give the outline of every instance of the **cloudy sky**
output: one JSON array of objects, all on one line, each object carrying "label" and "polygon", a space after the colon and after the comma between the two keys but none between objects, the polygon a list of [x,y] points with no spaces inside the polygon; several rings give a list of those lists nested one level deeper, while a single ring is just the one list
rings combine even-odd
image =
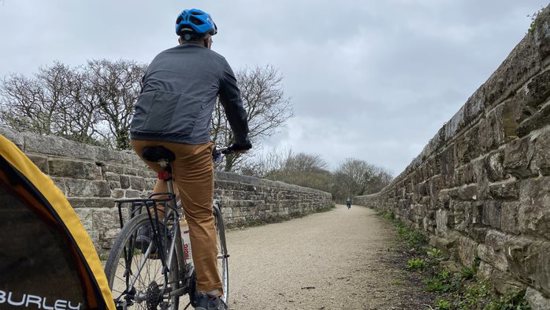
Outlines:
[{"label": "cloudy sky", "polygon": [[464,104],[466,100],[494,71],[526,33],[531,21],[530,15],[549,4],[547,0],[296,0],[253,1],[249,0],[216,1],[132,0],[0,0],[0,77],[12,73],[33,74],[41,66],[51,65],[55,60],[71,65],[80,65],[91,59],[129,59],[148,64],[159,51],[175,45],[174,22],[177,15],[183,8],[197,7],[209,12],[219,27],[219,33],[214,38],[214,50],[225,56],[235,70],[258,66],[273,65],[283,76],[285,94],[291,99],[295,115],[284,128],[264,143],[263,151],[288,150],[320,155],[333,169],[346,158],[357,158],[387,169],[395,175],[403,170],[444,123]]}]

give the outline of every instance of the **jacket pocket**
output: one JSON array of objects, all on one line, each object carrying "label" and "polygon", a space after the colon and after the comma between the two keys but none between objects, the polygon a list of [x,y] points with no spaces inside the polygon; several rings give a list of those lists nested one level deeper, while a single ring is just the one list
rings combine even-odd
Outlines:
[{"label": "jacket pocket", "polygon": [[191,135],[194,127],[196,123],[202,121],[197,119],[204,107],[203,101],[198,98],[177,93],[162,91],[154,91],[141,94],[137,101],[135,111],[131,125],[132,131],[147,133],[174,134],[181,136]]},{"label": "jacket pocket", "polygon": [[141,94],[137,101],[134,114],[131,125],[132,130],[142,132],[163,133],[167,132],[171,124],[173,112],[178,104],[181,94],[169,92],[157,91],[149,91]]},{"label": "jacket pocket", "polygon": [[144,109],[148,109],[146,119],[144,125],[143,131],[163,133],[169,131],[170,127],[171,127],[172,117],[180,100],[181,94],[171,92],[155,91],[153,97],[148,96],[144,96],[142,103],[140,98],[137,105],[141,104]]},{"label": "jacket pocket", "polygon": [[189,135],[191,134],[197,122],[201,122],[203,120],[199,120],[200,113],[204,107],[203,101],[199,98],[189,96],[182,94],[179,98],[174,110],[171,111],[171,123],[168,131],[180,134]]},{"label": "jacket pocket", "polygon": [[154,100],[155,92],[147,92],[139,95],[138,99],[135,105],[134,112],[131,122],[131,127],[130,125],[132,131],[144,131],[147,120]]}]

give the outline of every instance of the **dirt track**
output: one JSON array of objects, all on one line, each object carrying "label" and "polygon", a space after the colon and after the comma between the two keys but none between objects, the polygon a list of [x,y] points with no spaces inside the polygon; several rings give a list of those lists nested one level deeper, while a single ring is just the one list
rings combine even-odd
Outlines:
[{"label": "dirt track", "polygon": [[282,223],[231,231],[227,235],[230,255],[230,309],[416,309],[426,309],[425,298],[420,285],[411,283],[410,274],[402,269],[404,263],[402,255],[396,250],[395,243],[396,236],[392,226],[375,215],[375,211],[361,207],[352,207],[350,211],[344,206],[339,205],[333,210]]}]

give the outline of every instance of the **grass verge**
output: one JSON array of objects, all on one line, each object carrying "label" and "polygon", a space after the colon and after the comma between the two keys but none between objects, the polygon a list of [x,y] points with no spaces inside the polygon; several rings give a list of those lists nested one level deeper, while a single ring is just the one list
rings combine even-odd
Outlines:
[{"label": "grass verge", "polygon": [[427,309],[448,310],[526,310],[531,309],[524,298],[525,291],[520,291],[516,293],[507,295],[497,295],[491,284],[477,276],[477,269],[479,265],[479,259],[471,267],[449,268],[454,264],[447,264],[450,258],[439,249],[430,247],[428,243],[428,237],[420,231],[410,228],[397,219],[392,212],[384,212],[379,215],[393,223],[397,230],[402,246],[409,257],[403,269],[415,273],[420,277],[426,292],[435,295],[434,304],[427,306]]}]

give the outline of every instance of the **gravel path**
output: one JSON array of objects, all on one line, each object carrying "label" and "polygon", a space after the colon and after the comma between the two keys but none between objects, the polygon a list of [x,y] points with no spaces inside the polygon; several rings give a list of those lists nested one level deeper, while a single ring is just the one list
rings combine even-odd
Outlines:
[{"label": "gravel path", "polygon": [[426,309],[421,286],[410,279],[411,275],[402,269],[404,262],[403,255],[396,250],[395,243],[396,236],[392,226],[378,217],[373,210],[361,207],[353,207],[349,210],[344,206],[338,205],[336,209],[285,222],[240,230],[231,230],[227,235],[230,258],[230,309],[416,309]]}]

